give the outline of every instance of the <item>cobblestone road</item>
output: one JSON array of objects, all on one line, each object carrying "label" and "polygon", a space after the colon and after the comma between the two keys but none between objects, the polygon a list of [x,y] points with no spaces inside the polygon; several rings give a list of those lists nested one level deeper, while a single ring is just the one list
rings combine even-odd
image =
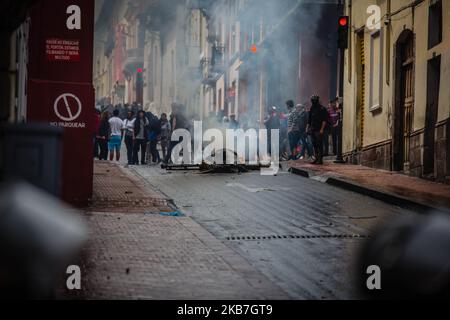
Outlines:
[{"label": "cobblestone road", "polygon": [[281,287],[292,299],[352,299],[360,297],[355,280],[357,258],[362,245],[378,225],[404,214],[412,214],[412,212],[374,199],[285,172],[281,172],[275,177],[262,176],[258,171],[241,174],[201,174],[195,171],[187,172],[167,172],[154,166],[137,166],[130,169],[169,197],[173,198],[175,203],[186,214],[246,260],[274,283]]},{"label": "cobblestone road", "polygon": [[154,214],[160,210],[166,212],[174,209],[166,199],[118,166],[96,162],[94,186],[95,194],[92,207],[86,211],[86,217],[90,230],[90,240],[83,252],[82,265],[82,288],[81,297],[89,299],[280,299],[288,297],[282,290],[249,264],[246,260],[225,245],[189,217],[171,217]]}]

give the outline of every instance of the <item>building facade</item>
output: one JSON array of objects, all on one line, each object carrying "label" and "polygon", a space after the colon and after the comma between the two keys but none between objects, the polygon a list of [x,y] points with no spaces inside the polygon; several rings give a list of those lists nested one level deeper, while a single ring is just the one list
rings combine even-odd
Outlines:
[{"label": "building facade", "polygon": [[203,100],[202,110],[206,113],[228,116],[234,113],[244,127],[260,128],[270,106],[277,106],[280,110],[284,110],[286,100],[291,99],[299,103],[307,103],[312,94],[319,94],[325,103],[331,98],[336,96],[336,41],[336,27],[331,21],[337,21],[337,1],[324,2],[283,0],[275,1],[233,0],[216,0],[203,5],[202,12],[206,18],[207,30],[203,32],[201,64],[203,78],[202,85]]},{"label": "building facade", "polygon": [[292,99],[299,103],[308,102],[311,95],[318,93],[326,104],[329,99],[336,96],[336,25],[330,21],[337,22],[337,0],[324,2],[287,0],[269,1],[245,0],[171,0],[165,1],[137,0],[127,1],[113,0],[104,4],[100,10],[97,26],[95,84],[98,104],[129,104],[136,102],[148,107],[156,114],[169,113],[172,102],[186,105],[189,116],[198,120],[210,117],[222,118],[234,114],[244,127],[261,127],[268,108],[274,106],[284,109],[286,100]]},{"label": "building facade", "polygon": [[[450,54],[449,50],[450,38],[450,5],[449,1],[431,0],[389,0],[377,1],[375,7],[373,1],[365,0],[346,1],[346,12],[351,18],[351,26],[348,49],[345,58],[344,119],[344,134],[343,149],[350,162],[383,169],[403,172],[411,175],[449,183],[450,174],[449,153],[449,138],[450,92],[446,87],[450,81]],[[380,11],[379,18],[373,26],[373,12],[368,14],[370,5]]]}]

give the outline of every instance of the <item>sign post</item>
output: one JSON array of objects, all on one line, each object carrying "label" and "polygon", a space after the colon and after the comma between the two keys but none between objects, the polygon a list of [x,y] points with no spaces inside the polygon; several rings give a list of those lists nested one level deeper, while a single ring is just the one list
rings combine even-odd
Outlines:
[{"label": "sign post", "polygon": [[41,0],[30,11],[31,25],[30,29],[29,50],[27,118],[28,122],[37,122],[46,123],[52,126],[64,128],[63,141],[62,168],[62,199],[74,205],[85,206],[92,195],[93,165],[93,119],[95,100],[94,88],[92,84],[93,62],[94,18],[94,0]]}]

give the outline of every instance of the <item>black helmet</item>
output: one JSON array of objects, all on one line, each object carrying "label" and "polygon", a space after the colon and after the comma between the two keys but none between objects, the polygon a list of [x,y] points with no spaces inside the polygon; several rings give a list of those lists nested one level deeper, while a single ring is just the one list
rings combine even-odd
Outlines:
[{"label": "black helmet", "polygon": [[314,103],[318,103],[320,101],[320,97],[319,96],[315,94],[315,96],[314,94],[311,98],[311,102]]}]

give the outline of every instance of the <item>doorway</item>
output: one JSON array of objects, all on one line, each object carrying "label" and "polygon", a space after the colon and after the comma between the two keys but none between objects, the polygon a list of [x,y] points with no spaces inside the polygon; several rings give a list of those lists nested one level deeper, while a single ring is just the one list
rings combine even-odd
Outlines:
[{"label": "doorway", "polygon": [[440,81],[441,55],[428,61],[427,76],[427,94],[426,117],[425,121],[423,165],[423,175],[425,176],[434,175],[435,170],[435,135],[438,116],[439,95]]},{"label": "doorway", "polygon": [[414,100],[415,87],[414,86],[414,34],[409,30],[405,30],[400,36],[396,46],[396,82],[393,141],[393,158],[392,169],[395,171],[404,171],[408,165],[409,161],[409,139],[413,120]]}]

